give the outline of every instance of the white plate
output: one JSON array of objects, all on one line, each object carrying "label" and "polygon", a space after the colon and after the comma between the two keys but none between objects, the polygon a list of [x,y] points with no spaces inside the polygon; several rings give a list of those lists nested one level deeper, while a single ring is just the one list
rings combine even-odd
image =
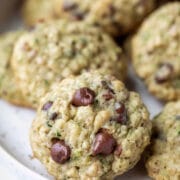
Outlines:
[{"label": "white plate", "polygon": [[[24,179],[28,180],[54,179],[50,176],[49,176],[45,169],[38,160],[32,158],[31,148],[30,148],[28,135],[30,126],[33,119],[35,115],[34,111],[26,109],[13,106],[1,100],[0,101],[0,163],[0,177],[2,177],[2,172],[5,174],[4,168],[12,170],[10,174],[14,177],[8,179],[16,179],[15,176],[19,180],[24,180]],[[141,81],[137,78],[135,76],[131,68],[130,67],[129,81],[126,83],[130,90],[134,90],[140,93],[151,114],[151,118],[158,113],[159,113],[163,105],[159,102],[147,92],[145,87]],[[143,167],[143,163],[139,163],[134,169],[122,176],[117,179],[123,180],[147,180],[148,178]],[[15,17],[7,26],[12,28],[19,26],[19,22]]]}]

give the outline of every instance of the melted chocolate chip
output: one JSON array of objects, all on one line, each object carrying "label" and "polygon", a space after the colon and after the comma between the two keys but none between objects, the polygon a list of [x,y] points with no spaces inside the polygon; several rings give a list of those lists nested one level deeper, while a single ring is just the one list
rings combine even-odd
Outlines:
[{"label": "melted chocolate chip", "polygon": [[173,71],[173,67],[172,65],[168,63],[165,63],[161,65],[158,70],[155,76],[155,78],[156,82],[160,84],[161,83],[163,83],[170,79]]},{"label": "melted chocolate chip", "polygon": [[72,104],[75,106],[87,106],[93,103],[94,101],[95,96],[95,92],[92,90],[88,88],[84,87],[85,88],[82,88],[76,91],[74,95],[72,100]]},{"label": "melted chocolate chip", "polygon": [[54,161],[58,163],[63,164],[70,158],[71,151],[69,146],[65,144],[65,142],[61,140],[57,141],[55,141],[51,148],[51,156]]},{"label": "melted chocolate chip", "polygon": [[58,117],[58,113],[54,112],[55,113],[50,114],[49,118],[50,120],[54,120]]},{"label": "melted chocolate chip", "polygon": [[95,156],[99,154],[106,155],[107,155],[111,154],[114,150],[116,146],[116,141],[113,137],[113,136],[109,134],[105,131],[101,131],[103,132],[100,132],[96,134],[92,149],[92,155]]},{"label": "melted chocolate chip", "polygon": [[114,120],[121,124],[126,124],[127,120],[127,115],[125,107],[126,106],[122,103],[117,103],[115,104],[115,108],[117,115],[118,116],[114,118]]},{"label": "melted chocolate chip", "polygon": [[53,102],[51,101],[49,101],[43,105],[42,110],[46,111],[50,109],[53,104]]},{"label": "melted chocolate chip", "polygon": [[60,140],[57,138],[52,138],[51,140],[52,144],[54,144],[58,142]]},{"label": "melted chocolate chip", "polygon": [[114,152],[115,155],[120,156],[122,152],[122,146],[121,145],[117,145],[117,146]]}]

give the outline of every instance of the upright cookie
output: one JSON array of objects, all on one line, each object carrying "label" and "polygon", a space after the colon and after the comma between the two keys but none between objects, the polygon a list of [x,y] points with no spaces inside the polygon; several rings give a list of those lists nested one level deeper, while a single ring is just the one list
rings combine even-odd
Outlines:
[{"label": "upright cookie", "polygon": [[60,17],[61,18],[67,18],[73,20],[84,20],[92,24],[102,27],[102,29],[114,36],[125,34],[135,28],[149,12],[153,9],[154,5],[154,0],[143,1],[141,0],[87,0],[81,1],[83,0],[53,0],[54,2],[56,15]]},{"label": "upright cookie", "polygon": [[33,31],[23,35],[16,44],[12,59],[12,63],[16,77],[26,98],[30,101],[33,107],[37,107],[40,97],[44,96],[55,82],[60,80],[70,75],[78,75],[84,71],[97,70],[106,74],[111,74],[121,79],[123,79],[126,73],[126,64],[124,55],[122,51],[114,42],[110,37],[97,28],[88,25],[82,22],[70,23],[67,21],[55,21],[48,24],[43,24]]},{"label": "upright cookie", "polygon": [[94,73],[84,73],[77,77],[69,77],[62,81],[48,94],[43,98],[38,110],[37,115],[33,123],[30,134],[31,145],[33,150],[34,156],[40,160],[46,167],[50,174],[59,179],[78,179],[82,180],[89,179],[112,179],[114,176],[122,174],[134,166],[140,158],[141,154],[146,146],[149,144],[151,131],[151,123],[148,112],[137,93],[128,91],[122,82],[111,76]]},{"label": "upright cookie", "polygon": [[4,34],[1,34],[0,39],[0,97],[14,104],[23,106],[27,106],[29,105],[25,98],[23,97],[22,93],[19,88],[14,78],[14,74],[12,69],[11,66],[10,60],[12,55],[13,48],[16,41],[23,33],[23,31],[17,31],[8,33]]},{"label": "upright cookie", "polygon": [[22,12],[23,18],[26,24],[32,26],[36,24],[37,22],[47,20],[53,19],[55,18],[53,5],[52,0],[25,0],[24,4],[22,8]]},{"label": "upright cookie", "polygon": [[153,121],[153,125],[154,137],[153,135],[152,143],[149,150],[150,152],[150,156],[147,161],[146,164],[149,176],[157,180],[179,180],[180,178],[180,101],[176,102],[172,102],[167,104],[163,110]]},{"label": "upright cookie", "polygon": [[163,100],[169,101],[172,100],[180,99],[180,2],[173,2],[175,3],[170,3],[155,11],[142,25],[138,32],[135,36],[132,42],[132,54],[134,67],[137,73],[146,83],[149,89],[154,95]]}]

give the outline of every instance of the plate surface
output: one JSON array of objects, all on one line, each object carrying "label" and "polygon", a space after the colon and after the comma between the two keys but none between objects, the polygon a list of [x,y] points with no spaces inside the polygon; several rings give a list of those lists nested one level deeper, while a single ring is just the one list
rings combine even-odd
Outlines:
[{"label": "plate surface", "polygon": [[[0,159],[2,167],[0,165],[0,173],[5,170],[3,167],[12,169],[11,174],[18,176],[18,180],[24,180],[22,179],[30,180],[53,179],[46,171],[45,169],[38,160],[32,158],[32,154],[29,142],[29,138],[28,136],[31,123],[35,115],[34,111],[22,108],[16,107],[5,102],[0,99]],[[161,111],[163,105],[152,96],[148,93],[144,85],[135,75],[131,67],[130,68],[129,77],[126,83],[127,87],[131,90],[136,91],[140,93],[142,97],[144,102],[147,106],[151,115],[151,118]],[[124,175],[118,178],[118,180],[148,180],[148,178],[143,167],[143,163],[139,162],[137,166]],[[13,29],[21,26],[21,22],[18,17],[19,16],[15,16],[6,26],[0,27],[0,31],[6,29]]]}]

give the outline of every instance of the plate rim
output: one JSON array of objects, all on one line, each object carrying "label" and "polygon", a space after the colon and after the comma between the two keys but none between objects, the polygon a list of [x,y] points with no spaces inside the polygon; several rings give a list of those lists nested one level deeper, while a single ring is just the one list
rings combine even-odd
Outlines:
[{"label": "plate rim", "polygon": [[0,156],[4,156],[3,155],[5,156],[7,160],[5,161],[11,162],[16,165],[18,166],[15,166],[19,169],[20,169],[24,170],[21,172],[24,172],[25,170],[26,174],[31,174],[31,179],[33,176],[33,179],[35,180],[34,178],[36,178],[38,180],[47,180],[47,178],[42,176],[43,175],[39,174],[35,171],[34,171],[26,166],[22,163],[20,162],[13,156],[9,153],[8,152],[0,143]]}]

